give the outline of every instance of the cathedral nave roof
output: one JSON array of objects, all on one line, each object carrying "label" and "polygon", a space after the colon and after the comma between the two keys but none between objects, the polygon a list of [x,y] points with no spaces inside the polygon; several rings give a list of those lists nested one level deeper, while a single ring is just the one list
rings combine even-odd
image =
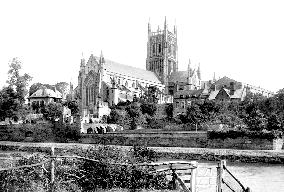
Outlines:
[{"label": "cathedral nave roof", "polygon": [[[111,72],[116,73],[127,76],[148,81],[161,84],[161,82],[158,78],[154,72],[153,72],[138,68],[122,64],[105,59],[105,67],[103,68],[107,69],[105,70]],[[97,56],[96,59],[99,59]]]}]

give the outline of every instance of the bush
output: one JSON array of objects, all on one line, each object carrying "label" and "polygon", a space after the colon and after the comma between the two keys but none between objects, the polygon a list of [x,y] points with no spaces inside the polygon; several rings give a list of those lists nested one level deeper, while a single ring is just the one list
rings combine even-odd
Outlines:
[{"label": "bush", "polygon": [[[80,159],[73,159],[65,158],[60,161],[57,160],[55,164],[56,168],[55,179],[55,191],[94,191],[98,189],[125,188],[123,189],[166,189],[168,182],[163,174],[153,173],[150,172],[151,169],[144,166],[136,166],[134,163],[150,162],[156,160],[157,156],[155,152],[144,147],[135,147],[129,151],[123,151],[113,147],[99,146],[101,147],[84,149],[78,147],[70,149],[60,149],[56,150],[56,155],[77,155],[98,160],[98,162],[89,161]],[[0,190],[3,191],[8,189],[12,191],[48,191],[49,187],[50,179],[49,171],[50,169],[49,162],[44,165],[46,172],[41,166],[37,167],[20,169],[15,171],[8,171],[0,172]],[[32,156],[24,157],[17,162],[15,166],[32,164],[41,162],[47,160],[47,156],[40,154]]]},{"label": "bush", "polygon": [[15,141],[19,142],[20,141],[24,141],[27,135],[27,133],[30,133],[30,135],[36,143],[37,142],[52,141],[54,137],[52,130],[53,129],[53,125],[49,123],[43,123],[41,124],[24,124],[10,125],[2,126],[1,128],[3,132],[0,136],[0,140],[4,140]]}]

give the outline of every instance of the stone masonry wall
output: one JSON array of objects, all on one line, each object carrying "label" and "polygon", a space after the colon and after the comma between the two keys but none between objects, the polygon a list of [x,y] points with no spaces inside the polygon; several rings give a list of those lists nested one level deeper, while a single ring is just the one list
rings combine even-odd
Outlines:
[{"label": "stone masonry wall", "polygon": [[278,150],[282,148],[283,143],[283,139],[272,140],[264,139],[251,139],[246,137],[233,139],[229,138],[223,140],[221,139],[208,139],[206,132],[164,132],[160,133],[117,133],[95,134],[86,134],[82,135],[81,143],[86,143],[100,144],[115,145],[124,145],[128,146],[137,145],[142,145],[154,147],[178,147],[201,148],[218,148],[254,150]]}]

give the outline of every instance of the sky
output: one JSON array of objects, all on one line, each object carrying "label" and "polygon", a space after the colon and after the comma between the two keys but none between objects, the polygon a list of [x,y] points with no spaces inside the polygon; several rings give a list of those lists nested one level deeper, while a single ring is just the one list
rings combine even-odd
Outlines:
[{"label": "sky", "polygon": [[236,80],[264,88],[275,92],[284,87],[284,24],[284,2],[280,0],[240,0],[236,1],[226,0],[198,0],[180,0],[176,1],[164,0],[106,0],[102,1],[72,0],[11,0],[7,1],[0,1],[0,87],[5,85],[10,61],[16,56],[22,61],[22,71],[29,74],[33,77],[31,84],[38,82],[52,84],[63,81],[72,83],[76,86],[82,55],[87,60],[91,53],[99,57],[101,50],[105,58],[120,63],[146,69],[147,42],[147,30],[149,19],[153,30],[157,30],[158,25],[162,27],[166,16],[169,29],[173,30],[173,25],[177,24],[177,31],[179,70],[186,70],[189,58],[194,66],[200,63],[202,80],[211,80],[215,71],[217,77],[227,76]]}]

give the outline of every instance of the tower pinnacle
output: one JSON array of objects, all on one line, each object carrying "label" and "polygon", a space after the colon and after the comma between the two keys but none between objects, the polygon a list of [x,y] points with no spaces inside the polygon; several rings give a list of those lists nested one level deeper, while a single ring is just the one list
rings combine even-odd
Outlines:
[{"label": "tower pinnacle", "polygon": [[105,60],[101,49],[100,60],[99,58],[100,64],[106,63],[105,62]]},{"label": "tower pinnacle", "polygon": [[198,65],[197,74],[199,79],[201,79],[201,75],[200,66],[200,62]]}]

